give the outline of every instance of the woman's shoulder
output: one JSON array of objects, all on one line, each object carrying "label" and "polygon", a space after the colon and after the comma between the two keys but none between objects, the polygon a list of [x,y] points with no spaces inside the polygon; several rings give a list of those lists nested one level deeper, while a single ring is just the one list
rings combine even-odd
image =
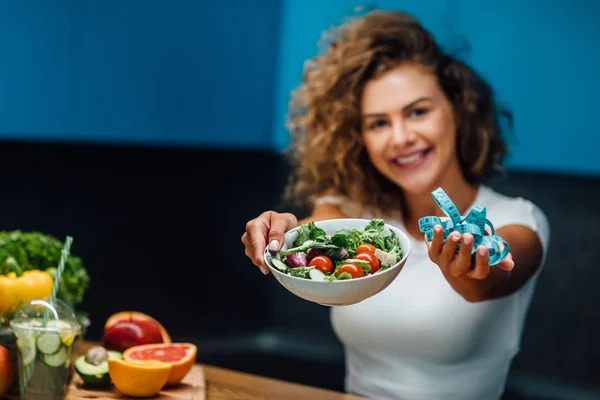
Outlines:
[{"label": "woman's shoulder", "polygon": [[490,211],[501,212],[504,214],[509,214],[527,213],[531,212],[535,209],[542,211],[534,202],[521,196],[511,196],[501,192],[489,186],[483,185],[480,188],[480,192],[477,197],[477,203],[485,207]]}]

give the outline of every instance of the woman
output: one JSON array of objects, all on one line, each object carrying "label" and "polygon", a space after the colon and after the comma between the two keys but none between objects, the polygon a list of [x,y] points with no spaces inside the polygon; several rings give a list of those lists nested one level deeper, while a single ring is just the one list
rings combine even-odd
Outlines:
[{"label": "woman", "polygon": [[[442,52],[432,37],[418,22],[404,13],[376,11],[342,26],[327,51],[313,60],[291,102],[292,155],[296,167],[287,194],[290,199],[302,199],[313,213],[301,222],[292,214],[267,211],[248,223],[242,239],[248,257],[267,274],[262,253],[268,242],[272,251],[280,250],[284,232],[307,221],[349,217],[380,217],[410,234],[413,251],[400,277],[381,293],[356,305],[331,308],[333,328],[346,349],[346,390],[371,398],[485,400],[501,397],[511,362],[518,351],[524,319],[550,241],[546,216],[528,200],[503,196],[481,183],[501,160],[506,151],[500,135],[499,115],[490,89],[470,67]],[[473,235],[453,233],[444,244],[442,229],[438,225],[430,243],[419,230],[418,219],[427,215],[443,215],[430,194],[441,186],[464,217],[475,203],[487,207],[487,215],[512,250],[503,262],[490,268],[487,248],[477,248],[476,268],[470,269]]]}]

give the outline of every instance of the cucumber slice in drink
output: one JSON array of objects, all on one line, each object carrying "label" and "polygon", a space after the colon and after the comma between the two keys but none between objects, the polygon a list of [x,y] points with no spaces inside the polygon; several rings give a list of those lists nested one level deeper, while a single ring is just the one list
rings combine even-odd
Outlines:
[{"label": "cucumber slice in drink", "polygon": [[44,354],[44,361],[48,366],[53,367],[58,367],[64,365],[67,361],[68,357],[68,353],[65,347],[61,346],[59,350],[54,354]]},{"label": "cucumber slice in drink", "polygon": [[62,341],[60,335],[56,333],[50,332],[45,332],[40,335],[37,340],[37,348],[41,353],[49,355],[54,354],[58,352],[62,345]]}]

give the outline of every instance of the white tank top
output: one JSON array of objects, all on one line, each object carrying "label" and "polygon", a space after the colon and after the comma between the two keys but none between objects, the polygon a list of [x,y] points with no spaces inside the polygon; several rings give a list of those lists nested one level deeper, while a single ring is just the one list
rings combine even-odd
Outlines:
[{"label": "white tank top", "polygon": [[[468,303],[449,285],[436,265],[430,261],[425,243],[411,238],[412,248],[410,257],[396,280],[382,292],[358,304],[331,308],[331,319],[334,331],[345,347],[346,363],[346,391],[373,399],[433,400],[488,400],[499,399],[503,393],[511,361],[518,352],[525,318],[540,270],[517,292],[505,298],[476,303]],[[543,245],[544,263],[550,236],[546,216],[531,202],[522,198],[511,198],[500,194],[485,186],[480,186],[475,203],[486,207],[488,217],[496,229],[509,224],[522,224],[537,232]],[[319,203],[336,203],[351,217],[371,218],[371,215],[354,216],[352,204],[340,198],[327,197],[320,199]],[[399,219],[385,221],[405,231],[403,224]]]}]

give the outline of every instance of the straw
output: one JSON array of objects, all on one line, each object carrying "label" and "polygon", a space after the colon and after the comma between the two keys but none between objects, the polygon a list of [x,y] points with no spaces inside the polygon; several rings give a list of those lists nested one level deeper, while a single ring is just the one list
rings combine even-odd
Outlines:
[{"label": "straw", "polygon": [[[54,303],[57,295],[65,266],[66,261],[69,255],[70,249],[73,240],[71,236],[67,236],[62,250],[53,285],[48,302],[50,304]],[[20,390],[21,398],[23,398],[25,393],[25,389],[32,374],[35,362],[33,362],[27,366],[23,372],[23,377],[21,380]],[[43,323],[42,327],[46,327],[50,315],[49,306],[45,310],[43,318]]]},{"label": "straw", "polygon": [[[52,289],[48,303],[52,304],[55,302],[64,269],[66,260],[69,254],[71,245],[73,240],[70,236],[67,236],[63,249],[61,253],[61,256],[55,277],[54,283]],[[48,306],[45,310],[43,321],[43,327],[46,327],[50,312]]]}]

